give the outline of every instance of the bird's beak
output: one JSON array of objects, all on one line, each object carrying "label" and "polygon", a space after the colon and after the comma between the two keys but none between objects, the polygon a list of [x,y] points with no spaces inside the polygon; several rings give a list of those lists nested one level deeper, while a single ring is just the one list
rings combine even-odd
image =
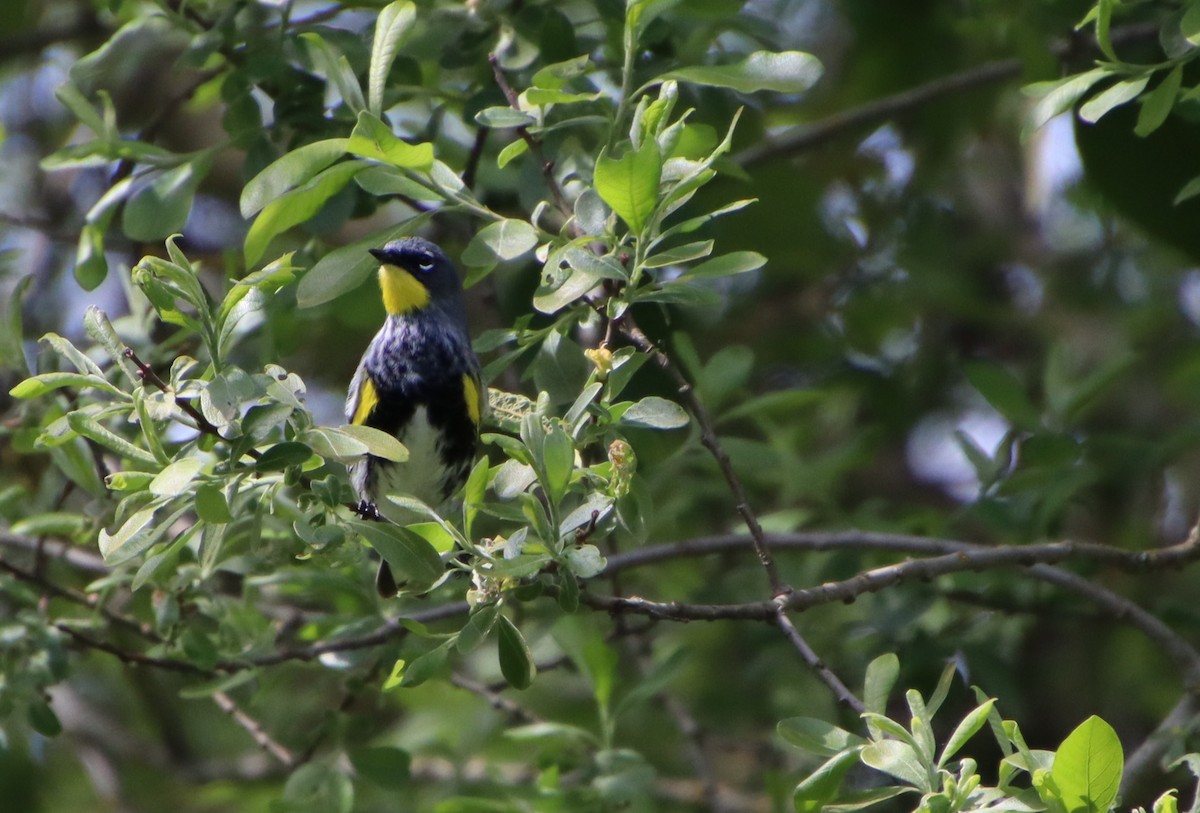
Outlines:
[{"label": "bird's beak", "polygon": [[374,257],[382,263],[386,264],[388,262],[385,250],[376,248],[372,248],[367,251]]}]

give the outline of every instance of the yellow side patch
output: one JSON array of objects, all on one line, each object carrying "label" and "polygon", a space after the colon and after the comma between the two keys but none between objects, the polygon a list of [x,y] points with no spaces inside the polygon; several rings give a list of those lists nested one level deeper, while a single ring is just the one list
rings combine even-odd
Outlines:
[{"label": "yellow side patch", "polygon": [[364,425],[367,419],[379,401],[378,393],[370,377],[364,374],[363,381],[359,393],[358,400],[351,423],[357,425]]},{"label": "yellow side patch", "polygon": [[384,264],[379,268],[379,278],[385,310],[390,314],[397,315],[420,309],[428,305],[430,300],[428,289],[404,269],[394,265]]},{"label": "yellow side patch", "polygon": [[466,404],[469,417],[474,425],[479,426],[481,418],[481,406],[479,392],[477,383],[473,377],[469,374],[463,374],[463,387]]}]

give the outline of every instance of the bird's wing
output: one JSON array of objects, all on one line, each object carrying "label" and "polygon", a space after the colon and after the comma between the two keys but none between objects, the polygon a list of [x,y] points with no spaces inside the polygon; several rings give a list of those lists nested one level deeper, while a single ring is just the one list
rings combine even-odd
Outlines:
[{"label": "bird's wing", "polygon": [[379,394],[371,377],[367,372],[365,364],[360,364],[356,371],[351,383],[345,409],[346,418],[349,423],[359,425],[366,424],[369,418],[379,401]]}]

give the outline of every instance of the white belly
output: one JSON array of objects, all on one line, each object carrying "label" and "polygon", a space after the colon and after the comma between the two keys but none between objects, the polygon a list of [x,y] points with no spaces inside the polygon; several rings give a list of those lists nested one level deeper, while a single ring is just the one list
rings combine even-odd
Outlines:
[{"label": "white belly", "polygon": [[352,484],[359,495],[375,505],[380,513],[389,519],[402,524],[411,522],[416,518],[393,505],[385,498],[389,495],[414,497],[436,509],[443,500],[442,493],[445,472],[437,442],[438,434],[429,422],[425,407],[418,407],[400,439],[409,452],[409,460],[399,463],[375,461],[371,467],[369,479],[365,461],[351,467]]}]

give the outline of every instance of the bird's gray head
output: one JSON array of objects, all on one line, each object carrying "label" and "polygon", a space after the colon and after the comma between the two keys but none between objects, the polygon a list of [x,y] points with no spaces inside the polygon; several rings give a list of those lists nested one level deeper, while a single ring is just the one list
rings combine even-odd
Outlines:
[{"label": "bird's gray head", "polygon": [[401,314],[423,309],[431,304],[455,308],[461,299],[462,286],[454,265],[443,251],[433,243],[420,237],[405,237],[389,242],[382,247],[368,250],[381,264],[379,277],[385,307],[389,314]]}]

